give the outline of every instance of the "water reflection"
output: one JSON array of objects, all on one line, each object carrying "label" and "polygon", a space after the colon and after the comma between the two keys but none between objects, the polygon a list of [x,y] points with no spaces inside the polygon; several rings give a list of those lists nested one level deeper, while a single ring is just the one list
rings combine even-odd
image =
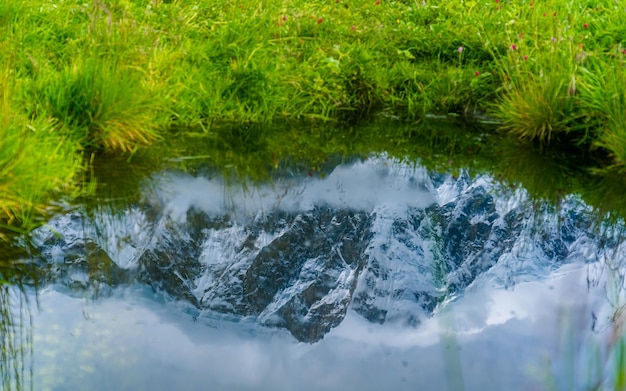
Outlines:
[{"label": "water reflection", "polygon": [[[146,158],[148,163],[131,171],[132,164],[121,160],[103,161],[94,176],[99,186],[95,199],[87,198],[73,210],[54,218],[31,236],[37,251],[8,256],[0,271],[0,303],[3,343],[1,370],[4,389],[207,389],[350,389],[369,390],[460,389],[620,389],[624,327],[626,252],[621,219],[601,221],[603,199],[581,192],[587,185],[588,172],[562,176],[573,167],[554,157],[510,144],[504,152],[476,154],[488,141],[475,134],[467,140],[434,139],[426,151],[399,140],[395,145],[409,157],[409,162],[383,154],[324,155],[314,166],[297,159],[275,166],[254,166],[258,177],[242,183],[216,170],[205,154],[192,154],[178,161]],[[246,164],[255,164],[253,156],[239,161],[234,155],[229,158],[241,175]],[[453,152],[437,151],[439,141],[456,146]],[[428,168],[443,166],[453,174],[438,173]],[[417,130],[406,134],[410,142],[421,136]],[[479,174],[484,166],[492,167],[494,175]],[[527,190],[507,186],[520,181]],[[272,143],[263,141],[258,147],[269,148]],[[418,165],[410,153],[422,156]]]},{"label": "water reflection", "polygon": [[32,323],[30,301],[26,291],[28,285],[32,285],[36,280],[35,274],[31,266],[21,261],[20,256],[25,256],[24,252],[0,240],[0,292],[0,385],[3,391],[32,389],[31,379],[33,372],[33,362]]},{"label": "water reflection", "polygon": [[[260,328],[248,319],[235,323],[220,319],[183,317],[177,304],[157,302],[150,292],[138,287],[119,290],[107,299],[93,302],[49,290],[41,293],[41,311],[35,315],[35,381],[41,389],[80,389],[88,384],[90,390],[133,389],[157,390],[214,388],[227,390],[292,389],[313,390],[330,389],[378,390],[382,389],[413,390],[427,384],[430,389],[450,389],[449,384],[462,384],[469,390],[577,389],[586,391],[598,382],[604,382],[604,389],[610,389],[612,358],[607,341],[608,333],[591,333],[584,267],[568,267],[557,270],[544,281],[520,283],[514,290],[492,290],[470,289],[466,295],[450,306],[447,320],[443,322],[436,316],[417,328],[373,324],[352,313],[322,341],[315,344],[296,344],[288,334]],[[450,356],[455,358],[464,378],[445,378],[448,373],[458,377],[459,371],[450,371]],[[448,334],[453,321],[456,344],[440,336]],[[564,334],[564,326],[576,329],[576,333]]]}]

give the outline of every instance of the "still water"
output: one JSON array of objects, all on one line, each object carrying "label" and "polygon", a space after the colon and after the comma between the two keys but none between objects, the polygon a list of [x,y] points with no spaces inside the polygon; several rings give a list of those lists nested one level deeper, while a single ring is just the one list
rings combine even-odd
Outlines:
[{"label": "still water", "polygon": [[[622,219],[604,220],[576,194],[563,195],[558,205],[533,199],[525,189],[508,186],[488,172],[477,174],[461,169],[451,172],[428,169],[419,163],[378,153],[331,164],[316,172],[287,167],[270,181],[235,181],[207,167],[190,170],[181,160],[139,176],[131,196],[109,192],[106,197],[75,205],[20,242],[27,250],[11,257],[2,270],[1,308],[3,341],[1,361],[3,389],[70,390],[419,390],[568,390],[613,389],[620,369],[619,347],[624,345],[624,279],[626,264]],[[109,184],[133,174],[120,171],[111,176]]]}]

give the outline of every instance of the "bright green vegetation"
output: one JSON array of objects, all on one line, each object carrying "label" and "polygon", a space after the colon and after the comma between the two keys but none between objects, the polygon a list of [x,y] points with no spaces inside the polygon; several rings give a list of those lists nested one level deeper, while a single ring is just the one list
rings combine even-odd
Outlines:
[{"label": "bright green vegetation", "polygon": [[[493,0],[442,1],[334,0],[314,1],[184,0],[5,0],[0,3],[0,123],[0,220],[6,227],[28,229],[38,216],[45,216],[49,199],[76,195],[84,184],[85,164],[111,154],[134,154],[140,146],[162,139],[173,144],[176,130],[187,129],[208,134],[215,144],[226,146],[212,162],[223,167],[234,156],[246,167],[278,166],[282,159],[320,160],[306,151],[320,150],[328,138],[342,144],[341,130],[359,134],[357,125],[381,116],[415,124],[431,114],[460,116],[471,122],[494,122],[487,132],[501,132],[584,161],[580,170],[597,169],[621,180],[626,165],[626,90],[624,6],[612,0],[497,1]],[[404,129],[385,128],[385,137],[362,139],[348,135],[351,143],[337,146],[342,153],[394,150],[401,143],[406,156],[416,156],[420,148],[399,140],[407,133]],[[274,131],[276,123],[285,121],[313,129],[298,133]],[[531,165],[542,169],[545,159],[556,163],[543,155]],[[487,154],[492,156],[512,142],[506,142]],[[260,165],[254,160],[262,155],[269,160]],[[329,122],[337,125],[329,128],[317,125]],[[443,149],[453,151],[454,145],[443,145]],[[331,133],[308,137],[318,131]],[[513,183],[523,174],[515,173]]]},{"label": "bright green vegetation", "polygon": [[52,118],[38,117],[30,118],[15,107],[12,97],[16,85],[11,85],[9,68],[5,65],[0,71],[0,241],[4,238],[3,229],[15,230],[28,229],[35,223],[36,215],[45,215],[50,209],[49,198],[62,192],[71,194],[76,192],[77,185],[74,179],[82,166],[81,160],[73,141],[55,131],[56,121]]}]

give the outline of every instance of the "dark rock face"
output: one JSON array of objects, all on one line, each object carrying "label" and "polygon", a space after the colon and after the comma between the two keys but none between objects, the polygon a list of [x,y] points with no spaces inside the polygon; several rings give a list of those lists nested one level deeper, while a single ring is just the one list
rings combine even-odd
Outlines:
[{"label": "dark rock face", "polygon": [[[88,224],[76,214],[63,216],[52,225],[61,236],[40,231],[41,262],[48,265],[49,280],[71,285],[72,270],[89,271],[94,259],[106,259],[111,273],[105,283],[114,286],[131,280],[140,281],[171,297],[189,302],[201,311],[255,317],[260,324],[288,329],[299,341],[316,342],[343,320],[348,310],[352,310],[374,323],[395,322],[416,326],[442,302],[453,297],[497,265],[505,263],[520,268],[557,267],[571,256],[578,238],[589,235],[590,219],[585,208],[574,202],[563,207],[558,214],[548,211],[534,211],[529,200],[522,195],[501,189],[483,177],[472,181],[466,174],[457,179],[433,174],[421,188],[430,188],[438,202],[425,208],[404,205],[378,204],[367,210],[339,208],[323,203],[302,211],[275,210],[245,219],[232,219],[226,214],[218,216],[195,208],[189,208],[183,221],[176,220],[156,203],[149,205],[149,213],[140,209],[107,218],[122,221],[104,228],[84,229]],[[505,284],[514,284],[514,274],[495,274]],[[87,276],[102,276],[92,270]]]},{"label": "dark rock face", "polygon": [[[342,210],[337,211],[327,207],[318,207],[301,214],[288,214],[280,212],[253,221],[241,227],[233,223],[226,226],[213,222],[207,215],[198,216],[195,211],[187,214],[185,227],[179,227],[156,240],[158,246],[143,253],[139,260],[139,279],[174,297],[188,301],[200,308],[237,315],[256,316],[262,324],[287,328],[299,340],[316,341],[342,320],[346,313],[358,274],[365,264],[364,250],[369,240],[369,217],[367,213]],[[207,248],[215,248],[214,244],[224,240],[224,232],[236,235],[238,240],[230,242],[230,258],[221,253],[211,253]],[[196,287],[194,280],[203,275],[214,282]],[[264,245],[259,245],[259,236],[269,234],[275,238]],[[329,296],[338,295],[338,301],[327,301]]]},{"label": "dark rock face", "polygon": [[147,249],[138,260],[141,269],[138,275],[138,279],[149,282],[156,289],[168,292],[178,292],[175,297],[189,301],[197,307],[198,303],[195,296],[191,294],[192,287],[189,282],[202,271],[198,261],[201,252],[202,236],[202,227],[219,226],[220,221],[213,222],[200,212],[192,209],[187,212],[186,224],[189,228],[182,231],[174,221],[165,220],[165,224],[167,235],[160,235],[157,239],[159,245]]},{"label": "dark rock face", "polygon": [[[321,339],[330,328],[339,324],[347,309],[350,295],[354,289],[356,281],[341,278],[345,275],[358,275],[365,262],[363,251],[368,241],[368,214],[349,211],[333,211],[325,206],[295,217],[284,233],[260,250],[253,259],[242,280],[243,292],[242,301],[250,314],[259,315],[263,314],[263,323],[274,324],[288,328],[296,338],[309,341]],[[325,302],[325,298],[339,290],[344,297],[338,302]],[[277,297],[284,297],[286,301],[275,302]]]}]

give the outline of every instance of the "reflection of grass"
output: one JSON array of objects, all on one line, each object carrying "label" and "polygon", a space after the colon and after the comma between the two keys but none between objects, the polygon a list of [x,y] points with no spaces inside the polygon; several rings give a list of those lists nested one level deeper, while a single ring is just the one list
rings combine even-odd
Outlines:
[{"label": "reflection of grass", "polygon": [[610,317],[608,327],[601,326],[597,329],[597,317],[593,320],[592,331],[587,329],[589,313],[596,314],[585,305],[579,310],[562,309],[559,313],[559,353],[554,362],[548,362],[539,375],[543,380],[544,389],[549,391],[572,390],[587,390],[626,391],[626,304],[624,304],[625,285],[624,264],[623,260],[616,262],[604,259],[602,267],[607,278],[600,278],[604,283],[607,303],[612,309],[612,316]]},{"label": "reflection of grass", "polygon": [[179,129],[179,133],[145,151],[138,152],[130,161],[104,154],[94,159],[94,177],[107,183],[96,192],[106,199],[116,194],[137,192],[143,176],[167,166],[167,159],[175,160],[176,167],[192,171],[220,171],[231,179],[237,178],[256,181],[268,180],[280,174],[323,175],[332,164],[358,157],[365,158],[373,153],[384,153],[402,160],[419,163],[430,170],[456,172],[466,168],[471,175],[487,172],[504,183],[523,186],[534,199],[549,201],[556,205],[568,194],[578,193],[603,216],[609,212],[626,218],[626,204],[622,196],[626,185],[617,171],[591,171],[596,162],[581,153],[573,160],[568,152],[547,146],[534,145],[491,133],[486,129],[454,120],[424,120],[417,124],[409,125],[391,121],[382,121],[360,126],[318,124],[312,123],[306,124],[285,122],[269,126],[254,124],[236,124],[217,126],[209,133],[199,133],[193,130]]},{"label": "reflection of grass", "polygon": [[498,159],[494,163],[493,170],[509,183],[520,184],[525,188],[534,199],[548,200],[558,203],[562,197],[576,190],[587,176],[581,164],[585,161],[572,161],[561,151],[538,147],[530,144],[508,139],[498,144],[495,149]]},{"label": "reflection of grass", "polygon": [[[26,384],[30,384],[30,390],[34,388],[31,380],[32,374],[32,342],[31,337],[32,327],[28,303],[21,284],[22,280],[27,278],[30,273],[6,258],[0,258],[0,388],[5,391],[26,389]],[[0,244],[0,250],[5,250],[5,245]],[[1,252],[7,257],[6,250]]]},{"label": "reflection of grass", "polygon": [[581,188],[578,190],[586,203],[595,207],[600,217],[608,216],[613,221],[626,218],[626,197],[623,196],[626,192],[626,177],[615,169],[607,169],[596,173],[596,175],[590,176],[588,181],[582,184]]}]

